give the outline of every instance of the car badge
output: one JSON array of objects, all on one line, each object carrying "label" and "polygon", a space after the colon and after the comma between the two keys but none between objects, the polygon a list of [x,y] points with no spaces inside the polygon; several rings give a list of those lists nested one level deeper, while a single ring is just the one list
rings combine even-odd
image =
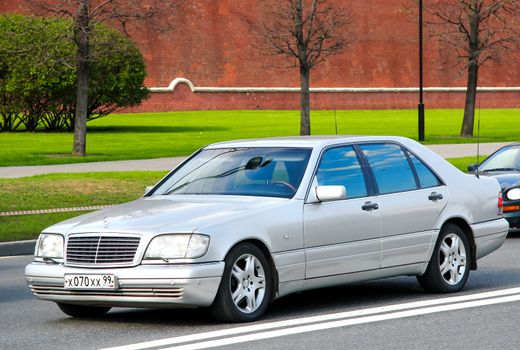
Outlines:
[{"label": "car badge", "polygon": [[110,222],[110,220],[108,216],[106,216],[105,218],[104,216],[103,222],[104,226],[108,226]]}]

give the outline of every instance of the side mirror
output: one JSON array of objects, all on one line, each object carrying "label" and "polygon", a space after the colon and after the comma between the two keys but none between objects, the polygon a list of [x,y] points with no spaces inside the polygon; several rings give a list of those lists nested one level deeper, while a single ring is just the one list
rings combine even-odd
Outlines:
[{"label": "side mirror", "polygon": [[317,199],[321,202],[326,202],[330,201],[343,200],[347,198],[347,189],[343,186],[318,186],[315,188],[315,192]]},{"label": "side mirror", "polygon": [[476,172],[478,168],[479,164],[472,164],[468,165],[468,172]]},{"label": "side mirror", "polygon": [[146,186],[144,191],[144,195],[145,195],[152,190],[155,186]]}]

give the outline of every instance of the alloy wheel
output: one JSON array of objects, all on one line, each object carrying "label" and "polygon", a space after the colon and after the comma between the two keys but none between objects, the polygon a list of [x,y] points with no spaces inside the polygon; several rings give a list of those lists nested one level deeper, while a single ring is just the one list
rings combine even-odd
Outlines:
[{"label": "alloy wheel", "polygon": [[251,313],[258,309],[265,297],[266,282],[264,268],[258,258],[250,254],[243,254],[234,263],[231,271],[230,288],[232,298],[235,305],[242,313]]},{"label": "alloy wheel", "polygon": [[445,236],[441,243],[439,251],[439,270],[442,277],[448,285],[457,285],[463,278],[467,268],[466,249],[460,238],[457,234],[451,233]]}]

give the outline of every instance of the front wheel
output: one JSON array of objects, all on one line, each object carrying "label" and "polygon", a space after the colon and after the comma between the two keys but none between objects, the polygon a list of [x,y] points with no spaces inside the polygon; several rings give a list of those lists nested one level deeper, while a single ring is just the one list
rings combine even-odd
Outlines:
[{"label": "front wheel", "polygon": [[464,286],[468,278],[471,263],[471,259],[469,243],[467,237],[459,226],[452,224],[446,224],[441,231],[432,256],[426,271],[424,275],[417,277],[418,281],[424,290],[437,293],[447,293],[460,291]]},{"label": "front wheel", "polygon": [[58,307],[66,314],[73,317],[82,318],[90,318],[103,316],[105,314],[112,308],[108,307],[98,307],[82,305],[75,305],[71,304],[57,303]]},{"label": "front wheel", "polygon": [[225,266],[223,275],[217,295],[213,304],[210,309],[211,314],[218,320],[228,322],[248,322],[256,320],[264,313],[269,303],[272,292],[272,277],[270,267],[266,257],[258,247],[250,243],[242,243],[233,248],[229,253],[225,260]]}]

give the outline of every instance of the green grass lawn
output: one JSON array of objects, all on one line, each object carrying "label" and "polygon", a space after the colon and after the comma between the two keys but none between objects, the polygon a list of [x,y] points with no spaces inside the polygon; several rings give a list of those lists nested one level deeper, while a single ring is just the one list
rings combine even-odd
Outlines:
[{"label": "green grass lawn", "polygon": [[[142,113],[138,114],[114,114],[88,123],[87,150],[88,156],[84,158],[71,157],[72,141],[72,134],[63,132],[40,132],[32,133],[14,132],[0,133],[0,166],[73,163],[78,162],[129,159],[139,159],[188,155],[200,147],[218,141],[245,138],[297,135],[299,131],[299,111],[198,111],[193,112]],[[359,135],[399,135],[416,138],[417,134],[417,110],[351,110],[336,112],[338,134]],[[517,141],[520,128],[520,109],[489,109],[481,111],[481,142],[510,141]],[[475,138],[462,138],[458,136],[461,126],[462,110],[448,109],[426,110],[426,143],[461,143],[476,142]],[[311,118],[312,133],[316,135],[335,134],[334,114],[332,111],[313,111]]]},{"label": "green grass lawn", "polygon": [[[476,156],[472,156],[470,157],[455,158],[447,159],[451,164],[452,164],[458,168],[460,170],[464,172],[467,172],[468,165],[477,163],[476,158]],[[481,162],[488,156],[486,155],[480,155],[479,160]]]},{"label": "green grass lawn", "polygon": [[[60,208],[95,205],[118,204],[139,198],[143,193],[146,186],[156,184],[167,172],[107,172],[104,173],[50,174],[16,179],[0,179],[0,193],[2,193],[2,201],[0,201],[0,211],[9,211],[39,209]],[[60,213],[25,215],[0,217],[0,241],[10,241],[36,238],[42,229],[60,221],[79,215],[86,212],[73,212],[71,213]]]},{"label": "green grass lawn", "polygon": [[58,213],[46,214],[28,215],[20,216],[0,217],[0,242],[8,242],[13,241],[35,239],[43,229],[56,223],[73,217],[82,214],[78,212],[72,212],[70,213]]},{"label": "green grass lawn", "polygon": [[143,195],[145,187],[157,183],[167,172],[144,172],[112,172],[55,174],[41,175],[16,179],[0,179],[0,192],[2,196],[0,203],[0,211],[30,210],[36,209],[63,208],[94,205],[102,205],[126,202],[137,198]]},{"label": "green grass lawn", "polygon": [[[60,208],[94,205],[118,204],[139,198],[143,193],[146,186],[155,184],[164,176],[166,172],[157,172],[115,172],[42,175],[17,179],[0,179],[0,192],[2,196],[0,203],[0,211],[9,211],[39,209]],[[71,213],[63,213],[41,214],[0,217],[0,242],[30,239],[36,238],[42,229],[60,221],[85,213],[86,212],[73,212]],[[448,159],[451,163],[463,170],[467,169],[467,165],[475,161],[474,157]]]}]

